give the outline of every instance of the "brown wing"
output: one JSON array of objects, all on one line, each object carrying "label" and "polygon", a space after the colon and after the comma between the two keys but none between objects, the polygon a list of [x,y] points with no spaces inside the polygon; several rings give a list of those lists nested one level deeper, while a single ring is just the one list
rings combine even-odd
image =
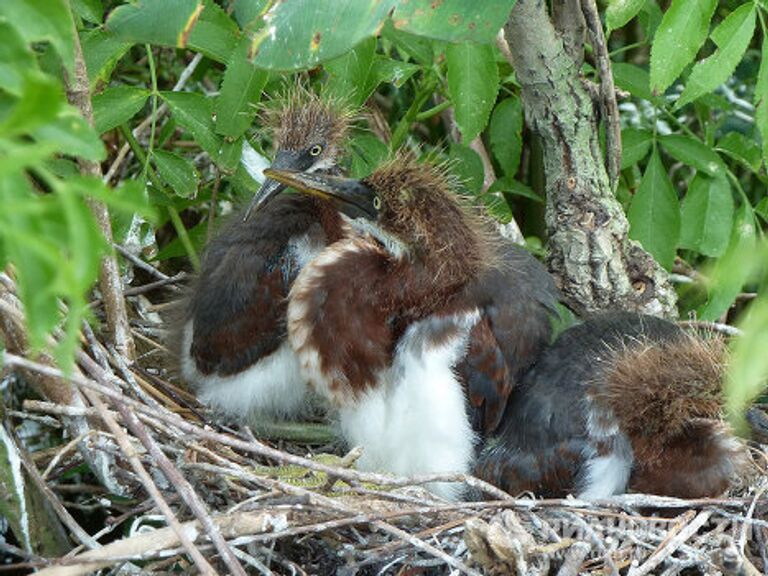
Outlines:
[{"label": "brown wing", "polygon": [[483,317],[470,331],[468,350],[463,360],[457,367],[457,371],[463,381],[470,408],[470,418],[474,431],[482,437],[486,437],[495,431],[500,421],[513,385],[507,363],[487,317]]},{"label": "brown wing", "polygon": [[290,287],[299,271],[290,243],[291,238],[307,233],[316,219],[313,206],[304,196],[286,195],[275,200],[245,222],[236,214],[207,247],[201,271],[189,302],[188,317],[193,320],[194,331],[191,352],[198,369],[204,374],[216,373],[226,375],[239,372],[276,350],[286,337],[286,300]]}]

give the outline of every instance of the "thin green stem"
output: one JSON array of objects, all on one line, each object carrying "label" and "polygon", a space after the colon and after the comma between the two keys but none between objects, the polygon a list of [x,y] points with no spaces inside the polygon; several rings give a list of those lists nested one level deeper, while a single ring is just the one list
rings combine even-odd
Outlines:
[{"label": "thin green stem", "polygon": [[[167,189],[148,162],[148,156],[126,125],[120,127],[121,132],[139,161],[144,163],[146,172],[144,176],[144,180],[149,179],[155,187],[161,190],[166,196],[171,197],[172,193]],[[169,217],[186,252],[189,259],[196,271],[199,270],[200,262],[198,255],[175,207],[169,205],[168,208]]]},{"label": "thin green stem", "polygon": [[152,105],[149,145],[148,152],[144,161],[144,167],[143,172],[145,179],[149,166],[149,158],[151,157],[154,144],[157,116],[157,102],[158,96],[156,71],[154,58],[150,44],[145,44],[150,74],[152,89],[152,93],[151,97]]},{"label": "thin green stem", "polygon": [[418,122],[422,122],[431,118],[439,114],[451,106],[451,102],[448,100],[444,100],[444,101],[429,109],[416,115],[415,120]]},{"label": "thin green stem", "polygon": [[404,116],[397,125],[393,133],[390,145],[392,150],[398,149],[402,144],[406,137],[412,123],[414,122],[422,107],[433,93],[438,84],[438,79],[431,75],[422,81],[421,87],[417,92],[413,100],[411,105]]},{"label": "thin green stem", "polygon": [[200,268],[200,260],[177,210],[174,206],[170,205],[168,207],[168,212],[172,223],[182,244],[184,247],[190,261],[197,272]]}]

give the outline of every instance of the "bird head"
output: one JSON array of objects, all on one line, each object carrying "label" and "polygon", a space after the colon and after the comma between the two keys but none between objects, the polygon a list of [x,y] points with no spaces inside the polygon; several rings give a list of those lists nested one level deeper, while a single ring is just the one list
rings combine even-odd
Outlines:
[{"label": "bird head", "polygon": [[[296,86],[287,96],[283,105],[279,109],[266,113],[266,122],[272,127],[275,156],[271,167],[275,169],[308,172],[335,172],[343,155],[344,144],[353,115],[351,110],[337,99],[324,99],[304,88]],[[285,188],[283,184],[267,177],[249,205],[244,218],[248,218],[250,214],[265,205]]]},{"label": "bird head", "polygon": [[395,258],[416,260],[439,273],[446,273],[458,280],[475,274],[486,261],[485,223],[469,211],[455,192],[455,181],[442,167],[419,163],[409,155],[399,155],[364,179],[359,180],[318,173],[269,169],[264,172],[270,178],[304,193],[316,196],[332,203],[356,232],[372,236]]}]

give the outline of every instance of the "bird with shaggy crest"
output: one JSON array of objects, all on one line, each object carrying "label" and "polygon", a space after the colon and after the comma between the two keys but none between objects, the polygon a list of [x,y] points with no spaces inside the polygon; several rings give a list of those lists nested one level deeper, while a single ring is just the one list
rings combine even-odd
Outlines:
[{"label": "bird with shaggy crest", "polygon": [[[287,340],[286,310],[288,293],[300,269],[326,246],[342,237],[342,222],[335,208],[311,195],[279,195],[283,184],[267,179],[248,207],[227,222],[206,246],[199,275],[184,306],[179,355],[182,375],[196,390],[199,400],[229,417],[246,418],[258,414],[276,417],[289,417],[301,414],[307,405],[307,385],[301,375],[297,359]],[[338,101],[323,99],[298,86],[288,94],[283,105],[266,116],[272,128],[275,150],[274,167],[310,171],[337,172],[352,114]]]},{"label": "bird with shaggy crest", "polygon": [[[345,236],[347,227],[335,204],[313,195],[280,194],[285,185],[268,177],[241,219],[236,216],[207,246],[200,276],[188,304],[181,355],[183,376],[197,388],[198,398],[229,416],[243,417],[255,413],[289,417],[299,414],[306,403],[308,390],[286,336],[286,296],[300,269],[314,258],[327,245]],[[554,284],[540,263],[522,248],[497,236],[494,241],[500,266],[486,267],[467,290],[481,311],[482,320],[469,337],[470,353],[456,366],[467,386],[473,430],[482,436],[495,431],[510,391],[550,337],[550,316],[555,313],[558,296]],[[352,113],[337,101],[325,99],[298,87],[270,118],[277,150],[272,168],[339,174]],[[452,258],[450,242],[440,247],[445,260]],[[353,207],[347,204],[344,211],[349,214]]]},{"label": "bird with shaggy crest", "polygon": [[679,326],[659,318],[628,312],[606,312],[586,319],[583,323],[565,330],[542,355],[510,399],[498,435],[490,441],[476,463],[475,474],[513,494],[529,491],[541,496],[558,497],[571,493],[588,500],[633,491],[686,498],[714,497],[724,492],[746,461],[745,448],[721,419],[723,401],[721,388],[726,364],[724,343],[719,338],[704,338],[684,332]]},{"label": "bird with shaggy crest", "polygon": [[[529,255],[522,259],[499,243],[493,231],[457,198],[455,184],[443,169],[414,161],[409,155],[399,155],[361,181],[321,174],[270,169],[264,172],[272,179],[333,204],[348,222],[353,233],[328,247],[301,270],[291,290],[287,312],[289,339],[299,358],[304,375],[338,412],[342,433],[351,444],[363,446],[360,468],[403,474],[468,472],[474,457],[478,432],[495,429],[513,384],[546,341],[549,333],[548,315],[555,304],[555,287],[545,269]],[[503,309],[496,308],[492,297],[498,292],[514,291],[515,303]],[[461,495],[457,485],[440,483],[431,487],[438,493],[451,498]],[[506,278],[514,278],[512,287],[503,285]]]}]

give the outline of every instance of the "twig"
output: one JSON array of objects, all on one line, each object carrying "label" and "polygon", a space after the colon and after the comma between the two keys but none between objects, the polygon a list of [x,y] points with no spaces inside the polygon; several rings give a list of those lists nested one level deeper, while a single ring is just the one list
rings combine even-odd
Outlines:
[{"label": "twig", "polygon": [[171,278],[153,266],[139,258],[122,246],[116,243],[112,243],[115,250],[128,260],[135,266],[145,271],[161,280],[167,280]]},{"label": "twig", "polygon": [[[179,533],[170,527],[166,527],[119,540],[106,545],[99,550],[86,552],[70,558],[66,565],[52,566],[37,573],[41,576],[74,576],[91,573],[96,570],[129,559],[143,559],[154,553],[177,546],[180,542]],[[213,519],[217,529],[229,539],[244,534],[260,533],[272,528],[276,521],[273,515],[266,513],[245,512]],[[185,539],[193,542],[199,539],[202,534],[198,521],[189,521],[178,526]],[[277,524],[284,523],[284,519]]]},{"label": "twig", "polygon": [[[184,87],[191,76],[202,59],[202,54],[198,52],[182,72],[177,82],[171,90],[175,92],[180,90]],[[115,159],[109,168],[103,179],[104,182],[109,182],[114,176],[130,150],[129,144],[125,143],[120,149]],[[148,117],[139,124],[133,131],[133,135],[137,137],[152,124],[152,122],[163,115],[168,110],[168,106],[164,102],[157,110],[156,115]]]},{"label": "twig", "polygon": [[605,124],[607,168],[611,189],[615,190],[618,181],[621,159],[621,132],[619,114],[614,83],[606,41],[597,7],[594,0],[581,0],[581,6],[595,55],[600,79],[600,105]]},{"label": "twig", "polygon": [[726,324],[716,322],[693,320],[678,321],[680,326],[719,332],[731,336],[742,336],[744,332],[740,329]]},{"label": "twig", "polygon": [[564,561],[556,576],[576,576],[581,573],[581,566],[591,550],[591,545],[586,542],[577,542],[571,546],[565,556]]},{"label": "twig", "polygon": [[698,531],[709,519],[712,514],[712,510],[705,510],[701,512],[662,547],[655,552],[641,565],[634,569],[630,569],[628,576],[644,576],[648,574],[662,563],[684,543]]},{"label": "twig", "polygon": [[[162,495],[138,457],[127,435],[119,426],[102,401],[99,395],[90,390],[83,390],[89,400],[99,413],[104,422],[113,434],[128,461],[149,494],[154,499],[167,521],[171,530],[176,533],[177,537],[199,569],[205,575],[212,576],[218,574],[193,544],[194,538],[190,539],[183,529],[167,502]],[[94,366],[97,364],[91,360]]]},{"label": "twig", "polygon": [[53,509],[62,522],[83,545],[90,549],[97,549],[101,545],[93,539],[77,522],[63,505],[56,494],[47,485],[34,464],[24,450],[17,450],[23,465],[29,476],[35,485],[46,498]]},{"label": "twig", "polygon": [[[135,357],[135,346],[130,331],[126,306],[122,293],[122,283],[116,257],[112,252],[102,257],[99,278],[99,285],[102,296],[110,341],[122,354],[131,359]],[[89,81],[78,33],[74,32],[74,77],[66,77],[68,101],[77,107],[84,119],[92,126],[94,125]],[[113,237],[109,211],[105,204],[92,198],[88,198],[88,204],[106,241],[111,244]],[[77,158],[82,174],[102,178],[100,163],[94,161]]]},{"label": "twig", "polygon": [[116,402],[116,408],[120,413],[125,424],[142,443],[153,458],[156,465],[160,468],[182,498],[198,519],[213,543],[232,574],[242,576],[246,574],[242,567],[221,535],[204,505],[191,486],[157,445],[141,423],[123,402]]}]

